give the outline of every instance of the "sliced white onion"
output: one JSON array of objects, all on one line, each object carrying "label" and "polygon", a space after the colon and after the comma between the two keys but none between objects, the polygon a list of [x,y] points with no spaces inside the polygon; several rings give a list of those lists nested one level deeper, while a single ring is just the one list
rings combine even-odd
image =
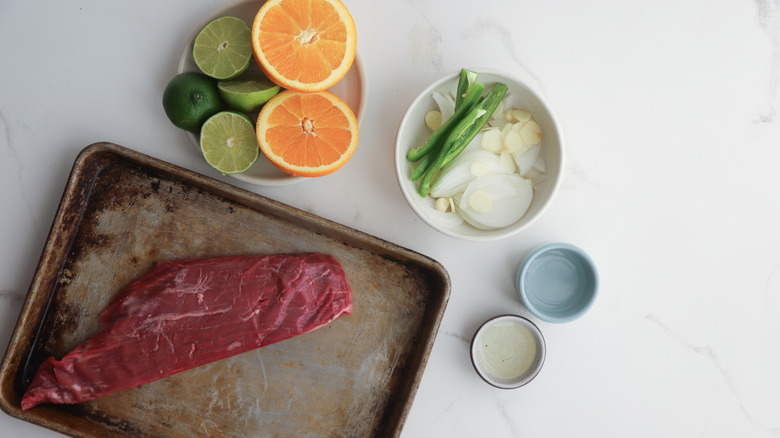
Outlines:
[{"label": "sliced white onion", "polygon": [[435,223],[445,228],[452,229],[456,228],[461,225],[464,221],[463,217],[456,212],[453,204],[449,212],[444,212],[440,211],[435,208],[435,200],[429,196],[423,198],[415,195],[413,198],[415,203],[425,216]]},{"label": "sliced white onion", "polygon": [[458,211],[465,221],[477,228],[486,230],[503,228],[512,224],[521,218],[529,208],[533,197],[532,182],[516,174],[504,175],[485,175],[474,179],[467,187],[461,199]]},{"label": "sliced white onion", "polygon": [[534,166],[537,161],[541,147],[541,144],[536,144],[529,147],[528,149],[521,153],[513,153],[512,155],[518,168],[518,172],[521,176],[525,176]]},{"label": "sliced white onion", "polygon": [[502,120],[503,118],[503,112],[504,104],[501,100],[491,116],[490,120]]},{"label": "sliced white onion", "polygon": [[539,153],[537,160],[534,164],[533,168],[537,170],[543,174],[546,170],[546,162],[543,155]]},{"label": "sliced white onion", "polygon": [[498,155],[482,150],[471,150],[463,152],[449,164],[443,168],[432,188],[430,194],[433,198],[450,197],[463,192],[466,188],[476,177],[488,174],[502,174],[506,173],[500,162]]},{"label": "sliced white onion", "polygon": [[453,99],[449,96],[444,95],[438,92],[433,92],[432,96],[439,108],[439,112],[441,113],[442,121],[445,122],[453,116],[454,112],[455,103]]}]

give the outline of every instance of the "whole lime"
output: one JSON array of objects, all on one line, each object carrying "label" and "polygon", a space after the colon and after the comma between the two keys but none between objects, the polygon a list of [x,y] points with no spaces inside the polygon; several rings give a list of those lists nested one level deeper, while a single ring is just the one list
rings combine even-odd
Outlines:
[{"label": "whole lime", "polygon": [[167,85],[163,94],[163,107],[167,116],[174,125],[182,129],[193,132],[199,132],[202,125],[208,118],[221,110],[223,105],[215,81],[204,74],[193,72],[178,74]]}]

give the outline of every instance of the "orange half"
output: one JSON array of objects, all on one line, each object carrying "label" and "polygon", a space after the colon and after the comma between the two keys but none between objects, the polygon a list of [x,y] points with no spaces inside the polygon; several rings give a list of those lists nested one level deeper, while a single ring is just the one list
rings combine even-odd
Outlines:
[{"label": "orange half", "polygon": [[255,59],[268,78],[283,88],[307,92],[322,91],[337,83],[348,71],[353,63],[356,51],[356,30],[353,18],[340,0],[268,0],[259,10],[252,25],[252,45]]},{"label": "orange half", "polygon": [[358,139],[358,124],[355,115],[346,103],[330,91],[307,93],[290,90],[285,90],[275,96],[262,107],[258,116],[256,132],[261,151],[273,164],[285,172],[295,176],[315,177],[329,174],[339,169],[350,159],[357,145]]}]

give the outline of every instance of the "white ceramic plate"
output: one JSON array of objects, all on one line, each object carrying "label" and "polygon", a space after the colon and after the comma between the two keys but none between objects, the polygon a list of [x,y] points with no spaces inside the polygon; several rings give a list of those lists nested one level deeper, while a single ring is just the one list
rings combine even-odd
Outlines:
[{"label": "white ceramic plate", "polygon": [[[203,27],[211,21],[222,16],[229,15],[244,19],[251,28],[254,18],[264,1],[250,0],[240,0],[216,11],[209,17],[197,26],[185,45],[178,64],[177,73],[199,71],[192,57],[192,50],[194,39]],[[355,59],[349,71],[338,83],[329,89],[347,103],[356,115],[358,124],[362,123],[363,114],[366,106],[367,90],[367,83],[364,66],[360,57],[356,52]],[[291,184],[303,181],[309,178],[292,176],[280,170],[272,164],[261,154],[256,163],[244,173],[228,175],[245,183],[263,186],[279,186]],[[200,154],[199,135],[188,132],[186,134],[195,148]],[[260,70],[254,61],[250,65],[249,70]]]}]

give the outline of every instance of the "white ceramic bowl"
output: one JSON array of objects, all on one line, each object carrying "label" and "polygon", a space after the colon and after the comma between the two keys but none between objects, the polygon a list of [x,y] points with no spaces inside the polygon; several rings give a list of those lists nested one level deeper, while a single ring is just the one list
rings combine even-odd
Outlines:
[{"label": "white ceramic bowl", "polygon": [[[222,16],[229,15],[244,19],[251,28],[255,16],[265,0],[239,0],[216,10],[201,23],[197,25],[185,44],[178,63],[177,73],[193,71],[199,71],[192,57],[192,49],[194,40],[202,28],[211,21]],[[356,53],[355,59],[349,71],[340,81],[328,90],[332,92],[345,101],[353,111],[360,126],[365,112],[368,90],[366,70],[360,55]],[[291,176],[275,166],[261,154],[253,166],[243,173],[228,175],[243,182],[261,186],[280,186],[292,184],[304,181],[311,178]],[[200,152],[199,135],[191,132],[185,133],[199,154]],[[260,70],[254,59],[250,64],[249,70]]]},{"label": "white ceramic bowl", "polygon": [[529,111],[542,129],[542,145],[541,150],[546,164],[545,175],[542,181],[535,186],[533,200],[528,210],[523,217],[516,222],[504,228],[493,230],[482,230],[465,223],[453,228],[448,227],[428,216],[421,207],[422,199],[418,194],[416,182],[409,179],[414,166],[404,157],[410,148],[423,145],[431,133],[425,124],[424,117],[427,112],[436,108],[435,103],[431,97],[433,92],[452,93],[456,89],[459,75],[459,70],[438,80],[423,90],[411,104],[401,120],[396,139],[395,150],[395,160],[396,174],[402,193],[413,211],[429,226],[446,235],[465,240],[484,241],[504,238],[520,232],[540,216],[552,201],[561,183],[564,165],[564,155],[563,140],[558,123],[553,113],[541,97],[525,84],[505,73],[482,69],[468,69],[478,73],[478,78],[486,87],[486,93],[497,82],[505,83],[516,107]]}]

